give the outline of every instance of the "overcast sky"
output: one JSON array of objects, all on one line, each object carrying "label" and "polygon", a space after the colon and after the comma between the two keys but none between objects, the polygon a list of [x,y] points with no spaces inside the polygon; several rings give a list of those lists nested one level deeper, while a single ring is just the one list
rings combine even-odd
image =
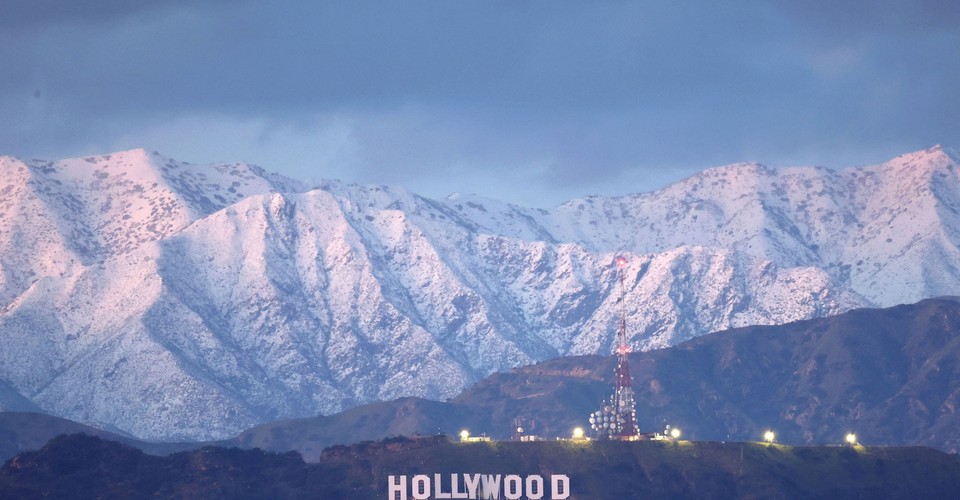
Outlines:
[{"label": "overcast sky", "polygon": [[580,1],[415,1],[175,0],[1,0],[0,5],[0,155],[55,159],[143,147],[176,159],[198,163],[245,161],[300,179],[336,178],[363,183],[395,184],[434,198],[465,191],[529,206],[549,207],[576,196],[652,191],[708,167],[753,160],[777,166],[818,164],[833,167],[878,163],[896,155],[941,143],[960,148],[960,3],[955,0]]}]

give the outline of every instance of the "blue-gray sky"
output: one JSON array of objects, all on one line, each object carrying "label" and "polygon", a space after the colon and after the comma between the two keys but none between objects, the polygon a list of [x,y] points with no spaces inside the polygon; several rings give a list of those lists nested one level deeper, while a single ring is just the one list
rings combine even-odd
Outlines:
[{"label": "blue-gray sky", "polygon": [[141,147],[194,163],[246,161],[301,179],[337,178],[364,183],[395,184],[434,198],[465,191],[530,206],[547,206],[588,194],[622,194],[656,189],[706,167],[741,161],[758,161],[777,166],[818,164],[834,167],[876,163],[898,154],[939,144],[960,146],[960,4],[955,0],[799,0],[683,1],[372,1],[142,0],[1,0],[0,5],[0,154],[53,159]]}]

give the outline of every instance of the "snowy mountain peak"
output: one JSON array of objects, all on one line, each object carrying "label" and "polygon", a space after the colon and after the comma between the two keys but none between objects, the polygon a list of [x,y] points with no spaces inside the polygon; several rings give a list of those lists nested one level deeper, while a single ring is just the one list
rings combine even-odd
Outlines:
[{"label": "snowy mountain peak", "polygon": [[444,398],[489,373],[563,354],[609,353],[619,314],[614,257],[627,257],[627,320],[632,347],[651,350],[732,326],[778,323],[831,314],[866,305],[890,305],[954,292],[960,285],[960,193],[955,160],[943,147],[900,156],[882,165],[838,171],[821,168],[770,168],[754,162],[709,169],[658,191],[612,198],[593,196],[567,202],[553,210],[531,209],[466,194],[435,201],[400,188],[322,181],[317,189],[246,164],[192,165],[140,150],[53,162],[0,159],[0,388],[51,413],[156,439],[222,437],[262,421],[336,411],[358,403],[409,395]]},{"label": "snowy mountain peak", "polygon": [[948,166],[957,166],[958,162],[956,152],[948,148],[937,145],[929,149],[905,154],[884,163],[883,165],[889,168],[933,170],[944,168]]},{"label": "snowy mountain peak", "polygon": [[775,174],[776,170],[762,163],[750,162],[741,162],[722,166],[709,168],[694,176],[698,178],[737,177],[754,177],[759,178],[764,177],[768,177]]}]

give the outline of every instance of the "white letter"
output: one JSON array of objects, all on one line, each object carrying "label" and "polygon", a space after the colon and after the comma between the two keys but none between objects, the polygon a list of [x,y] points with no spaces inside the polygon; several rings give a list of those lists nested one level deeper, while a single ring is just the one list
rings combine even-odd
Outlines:
[{"label": "white letter", "polygon": [[523,493],[522,490],[522,479],[517,475],[507,475],[504,479],[504,495],[507,500],[519,500]]},{"label": "white letter", "polygon": [[501,475],[495,475],[497,476],[485,475],[481,476],[482,482],[482,500],[499,500]]},{"label": "white letter", "polygon": [[452,497],[449,493],[442,492],[441,475],[437,472],[434,476],[434,486],[435,490],[434,499],[448,499]]},{"label": "white letter", "polygon": [[544,494],[543,489],[543,478],[538,475],[527,476],[525,484],[526,494],[528,500],[541,500]]},{"label": "white letter", "polygon": [[461,492],[459,485],[459,475],[451,473],[451,498],[458,499],[464,499],[468,498],[467,492]]},{"label": "white letter", "polygon": [[415,500],[425,500],[429,499],[431,487],[430,486],[430,478],[425,475],[415,475],[412,480],[412,495]]},{"label": "white letter", "polygon": [[478,496],[478,488],[480,481],[480,474],[464,474],[464,482],[469,494],[469,499],[477,500]]},{"label": "white letter", "polygon": [[569,487],[569,478],[565,475],[551,475],[552,491],[552,500],[564,500],[568,498],[570,494]]},{"label": "white letter", "polygon": [[[390,475],[388,478],[388,500],[402,500],[407,500],[406,479],[406,476],[396,476]],[[399,492],[399,499],[397,499],[395,493]],[[395,479],[395,477],[399,479],[399,483]]]}]

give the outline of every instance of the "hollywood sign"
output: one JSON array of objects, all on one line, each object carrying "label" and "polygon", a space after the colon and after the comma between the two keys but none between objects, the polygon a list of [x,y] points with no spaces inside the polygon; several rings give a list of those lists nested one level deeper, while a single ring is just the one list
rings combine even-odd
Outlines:
[{"label": "hollywood sign", "polygon": [[561,474],[550,475],[548,481],[539,475],[528,475],[523,477],[515,474],[449,474],[449,481],[445,481],[445,476],[438,473],[431,475],[421,474],[410,477],[402,475],[395,476],[388,476],[388,500],[399,500],[470,499],[470,500],[566,500],[570,495],[569,476]]}]

